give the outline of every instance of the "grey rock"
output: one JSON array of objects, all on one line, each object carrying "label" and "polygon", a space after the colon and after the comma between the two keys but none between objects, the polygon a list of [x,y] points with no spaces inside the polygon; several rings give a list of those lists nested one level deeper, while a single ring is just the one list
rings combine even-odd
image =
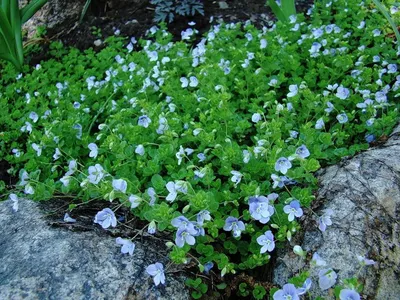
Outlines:
[{"label": "grey rock", "polygon": [[[374,299],[399,299],[400,291],[400,225],[399,221],[400,199],[400,126],[398,126],[385,144],[376,148],[372,148],[352,158],[318,172],[320,187],[318,192],[317,203],[323,203],[315,211],[318,215],[322,215],[325,209],[331,209],[335,212],[332,218],[333,224],[324,233],[318,230],[315,217],[308,215],[303,221],[305,230],[300,238],[300,244],[303,249],[312,253],[317,252],[327,263],[327,267],[332,267],[338,274],[338,283],[347,278],[357,277],[364,283],[363,298]],[[329,299],[335,299],[329,291],[321,292],[318,286],[318,272],[321,268],[311,266],[308,261],[305,269],[301,264],[294,263],[292,256],[282,256],[278,259],[274,274],[274,284],[284,285],[288,279],[303,270],[310,270],[314,284],[311,292],[312,298],[319,296]],[[375,260],[378,264],[361,268],[356,255],[365,256]]]},{"label": "grey rock", "polygon": [[179,273],[167,274],[166,285],[155,287],[151,277],[146,274],[145,269],[148,265],[157,262],[162,262],[165,266],[168,262],[166,255],[165,246],[152,244],[136,242],[136,248],[133,256],[125,255],[120,253],[120,246],[116,245],[115,240],[102,230],[99,234],[94,231],[74,232],[65,229],[50,227],[44,214],[37,203],[27,200],[20,200],[17,213],[12,210],[12,201],[8,200],[0,203],[0,299],[131,299],[190,299],[184,284],[184,279]]}]

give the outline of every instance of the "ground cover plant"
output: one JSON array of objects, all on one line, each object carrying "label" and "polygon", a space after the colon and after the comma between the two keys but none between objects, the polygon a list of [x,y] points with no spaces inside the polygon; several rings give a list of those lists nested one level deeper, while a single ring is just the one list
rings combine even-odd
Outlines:
[{"label": "ground cover plant", "polygon": [[[127,206],[145,225],[142,229],[154,234],[160,231],[171,231],[170,258],[176,264],[196,262],[199,274],[213,272],[223,277],[267,265],[275,249],[282,246],[300,229],[298,220],[312,203],[317,183],[313,173],[321,167],[368,148],[369,144],[389,133],[398,120],[398,103],[400,80],[397,70],[399,49],[387,20],[368,2],[338,0],[318,5],[306,15],[291,16],[287,24],[279,22],[268,28],[258,29],[251,24],[216,24],[202,40],[194,46],[189,42],[196,37],[196,30],[190,27],[182,33],[182,42],[172,43],[172,37],[163,26],[150,28],[147,39],[140,40],[111,37],[106,40],[107,47],[97,53],[90,49],[83,52],[54,43],[50,50],[54,58],[19,74],[9,65],[4,65],[1,75],[0,100],[0,153],[12,166],[10,173],[19,177],[20,181],[10,197],[16,202],[21,196],[43,201],[65,194],[86,203],[97,198],[109,204],[93,218],[104,229],[118,226],[118,208]],[[168,281],[168,269],[158,261],[146,269],[157,286]],[[201,297],[209,288],[198,278],[187,283],[193,288],[193,297]],[[123,253],[134,255],[134,237],[117,238]],[[322,274],[322,290],[335,284],[334,272],[328,268]],[[325,231],[333,211],[316,217],[316,226]],[[296,287],[289,285],[276,293],[276,299],[292,293],[298,294]],[[250,293],[260,299],[267,294],[263,286],[257,284]],[[243,285],[239,293],[246,296],[247,290]]]}]

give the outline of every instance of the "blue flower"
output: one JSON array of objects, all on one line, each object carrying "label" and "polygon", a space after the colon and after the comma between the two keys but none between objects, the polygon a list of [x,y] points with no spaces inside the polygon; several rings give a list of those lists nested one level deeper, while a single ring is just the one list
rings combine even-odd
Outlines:
[{"label": "blue flower", "polygon": [[112,186],[115,191],[125,193],[127,188],[127,182],[125,180],[121,179],[113,179],[112,182]]},{"label": "blue flower", "polygon": [[348,119],[347,115],[344,113],[337,115],[336,119],[337,119],[340,124],[342,124],[347,123]]},{"label": "blue flower", "polygon": [[276,171],[280,171],[282,174],[286,174],[287,172],[292,166],[291,162],[286,158],[284,157],[280,157],[275,164],[275,169]]},{"label": "blue flower", "polygon": [[376,263],[375,261],[367,258],[363,256],[358,255],[357,258],[360,263],[362,266],[375,265]]},{"label": "blue flower", "polygon": [[206,262],[208,263],[204,264],[204,272],[205,274],[209,274],[209,271],[213,268],[214,264],[213,262]]},{"label": "blue flower", "polygon": [[149,265],[146,269],[146,271],[149,275],[153,277],[153,280],[156,286],[158,286],[161,282],[161,284],[165,284],[165,278],[164,269],[162,264],[157,262],[157,263]]},{"label": "blue flower", "polygon": [[262,235],[257,238],[257,242],[262,248],[260,249],[260,253],[271,252],[274,250],[275,246],[274,237],[271,231],[267,231]]},{"label": "blue flower", "polygon": [[135,244],[130,240],[121,238],[122,237],[118,237],[117,239],[116,237],[116,243],[123,246],[121,248],[121,253],[125,254],[128,253],[132,256],[135,248]]},{"label": "blue flower", "polygon": [[204,153],[199,153],[198,155],[197,153],[197,157],[201,163],[202,162],[207,159],[206,158],[206,157]]},{"label": "blue flower", "polygon": [[147,230],[149,234],[155,234],[157,227],[155,221],[151,221],[148,227],[148,230]]},{"label": "blue flower", "polygon": [[178,229],[176,233],[175,243],[179,248],[183,247],[185,243],[190,244],[188,245],[193,245],[195,244],[195,240],[194,236],[198,233],[194,228],[193,224],[191,227],[181,228]]},{"label": "blue flower", "polygon": [[138,125],[143,127],[146,128],[150,125],[151,121],[151,120],[147,115],[143,115],[139,117],[138,121]]},{"label": "blue flower", "polygon": [[316,251],[313,255],[311,262],[312,265],[319,266],[326,266],[326,263],[320,256]]},{"label": "blue flower", "polygon": [[299,295],[303,295],[310,289],[312,284],[312,280],[309,278],[307,278],[303,284],[303,286],[297,289],[298,296]]},{"label": "blue flower", "polygon": [[240,237],[241,233],[241,232],[245,230],[245,224],[241,221],[238,220],[238,219],[231,216],[230,216],[225,220],[225,224],[223,228],[226,231],[232,231],[234,237]]},{"label": "blue flower", "polygon": [[373,134],[369,134],[367,136],[366,134],[365,140],[369,143],[373,143],[371,142],[375,141],[375,136]]},{"label": "blue flower", "polygon": [[336,97],[338,97],[340,99],[344,100],[348,98],[350,94],[350,90],[346,88],[342,87],[344,86],[340,86],[337,88]]},{"label": "blue flower", "polygon": [[109,208],[106,208],[96,214],[94,222],[102,226],[103,229],[106,229],[111,226],[116,228],[117,222],[114,212]]},{"label": "blue flower", "polygon": [[343,289],[340,291],[339,298],[341,300],[360,300],[361,298],[359,294],[355,291],[350,289]]},{"label": "blue flower", "polygon": [[318,119],[316,122],[315,129],[319,129],[318,130],[323,128],[325,126],[324,122],[322,118]]},{"label": "blue flower", "polygon": [[309,156],[310,156],[310,152],[309,151],[305,145],[301,145],[303,146],[298,147],[295,152],[298,156],[304,159]]},{"label": "blue flower", "polygon": [[[278,196],[276,193],[272,194],[267,198],[263,196],[255,197],[250,197],[249,200],[249,211],[253,219],[260,221],[263,225],[270,221],[270,217],[274,214],[274,210],[273,206],[269,205],[270,200],[275,200]],[[277,195],[274,199],[272,195]],[[271,196],[271,199],[268,198]]]},{"label": "blue flower", "polygon": [[68,213],[65,213],[63,221],[67,223],[75,223],[76,221],[77,220],[71,217],[70,216]]},{"label": "blue flower", "polygon": [[297,217],[301,217],[303,215],[303,211],[300,206],[300,204],[298,200],[292,200],[289,205],[284,206],[284,211],[287,215],[288,213],[288,219],[291,223],[293,221],[295,216]]},{"label": "blue flower", "polygon": [[318,226],[320,230],[324,232],[328,226],[332,225],[331,217],[333,213],[333,210],[329,209],[327,209],[324,214],[320,217],[318,219]]},{"label": "blue flower", "polygon": [[91,150],[89,154],[89,157],[96,158],[98,154],[98,146],[94,143],[90,143],[88,146],[89,150]]},{"label": "blue flower", "polygon": [[296,287],[292,284],[285,284],[282,289],[281,289],[274,293],[273,298],[275,300],[289,300],[287,299],[294,300],[298,300],[300,299],[297,293],[297,291]]},{"label": "blue flower", "polygon": [[207,210],[204,210],[200,211],[197,215],[197,222],[199,225],[203,225],[204,221],[205,220],[210,221],[211,219],[210,212]]},{"label": "blue flower", "polygon": [[173,219],[172,218],[171,224],[176,228],[180,229],[191,228],[193,231],[194,229],[193,224],[185,217],[184,216],[180,216]]},{"label": "blue flower", "polygon": [[335,271],[332,271],[334,270],[330,268],[328,269],[324,269],[320,270],[319,275],[318,273],[319,279],[319,286],[321,290],[326,290],[332,287],[336,283],[337,275]]}]

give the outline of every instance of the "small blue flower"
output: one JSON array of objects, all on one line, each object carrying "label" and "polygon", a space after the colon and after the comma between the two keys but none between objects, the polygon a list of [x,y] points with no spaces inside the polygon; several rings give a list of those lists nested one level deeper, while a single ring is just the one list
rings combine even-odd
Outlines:
[{"label": "small blue flower", "polygon": [[210,221],[211,219],[210,212],[207,210],[204,210],[200,211],[197,215],[197,222],[199,225],[203,225],[204,221],[207,220],[205,221]]},{"label": "small blue flower", "polygon": [[303,146],[298,147],[295,152],[297,155],[303,159],[308,158],[306,157],[310,156],[310,152],[309,151],[305,145],[301,145]]},{"label": "small blue flower", "polygon": [[292,166],[291,162],[286,158],[284,157],[280,157],[275,164],[275,169],[276,171],[280,171],[282,174],[286,174],[287,172]]},{"label": "small blue flower", "polygon": [[342,124],[347,123],[348,119],[347,115],[344,113],[337,115],[336,119],[337,119],[340,124]]},{"label": "small blue flower", "polygon": [[363,266],[374,265],[377,263],[373,260],[372,260],[360,255],[358,255],[357,258],[360,263]]},{"label": "small blue flower", "polygon": [[333,210],[329,209],[327,209],[324,214],[320,217],[318,219],[318,226],[320,230],[324,232],[328,226],[332,225],[331,217],[333,213]]},{"label": "small blue flower", "polygon": [[316,251],[313,255],[311,262],[312,265],[319,266],[326,266],[326,263],[320,256]]},{"label": "small blue flower", "polygon": [[234,237],[240,237],[241,233],[241,232],[245,230],[245,224],[241,221],[238,220],[238,219],[231,216],[230,216],[225,220],[225,224],[223,228],[226,231],[232,231]]},{"label": "small blue flower", "polygon": [[263,225],[269,222],[270,218],[274,213],[274,209],[273,206],[269,205],[270,200],[274,201],[278,196],[276,193],[270,195],[272,195],[276,195],[275,199],[271,196],[271,200],[263,196],[255,197],[250,197],[249,200],[249,211],[253,219],[260,221]]},{"label": "small blue flower", "polygon": [[128,253],[132,256],[135,248],[135,244],[130,240],[121,238],[122,237],[118,237],[117,239],[116,237],[116,243],[123,246],[121,248],[121,253],[125,254]]},{"label": "small blue flower", "polygon": [[315,129],[319,130],[320,129],[324,128],[325,125],[323,119],[321,118],[317,120],[315,125]]},{"label": "small blue flower", "polygon": [[157,227],[155,221],[153,221],[155,220],[151,221],[148,227],[148,230],[147,230],[149,234],[155,234]]},{"label": "small blue flower", "polygon": [[139,117],[138,121],[138,125],[143,127],[146,128],[150,125],[151,121],[151,120],[147,115],[143,115]]},{"label": "small blue flower", "polygon": [[338,97],[340,99],[344,100],[348,98],[350,94],[350,90],[346,88],[342,87],[344,86],[340,86],[337,88],[336,97]]},{"label": "small blue flower", "polygon": [[307,278],[303,284],[303,286],[297,289],[298,296],[299,295],[303,295],[311,288],[312,284],[312,280],[309,278]]},{"label": "small blue flower", "polygon": [[214,264],[213,262],[206,262],[208,263],[204,264],[204,272],[205,274],[209,274],[209,271],[213,268]]},{"label": "small blue flower", "polygon": [[165,284],[165,278],[164,269],[162,264],[157,262],[157,263],[149,265],[146,269],[146,271],[149,275],[153,277],[153,280],[156,286],[158,286],[161,282],[161,284]]},{"label": "small blue flower", "polygon": [[367,136],[366,134],[365,140],[369,143],[373,143],[371,142],[375,141],[375,136],[373,134],[369,134]]},{"label": "small blue flower", "polygon": [[303,211],[300,206],[300,204],[298,200],[292,200],[289,205],[284,206],[284,211],[287,215],[288,213],[288,219],[291,223],[294,219],[296,215],[296,217],[300,217],[303,215]]},{"label": "small blue flower", "polygon": [[341,300],[360,300],[361,298],[359,294],[355,291],[350,289],[343,289],[340,291],[339,298]]},{"label": "small blue flower", "polygon": [[262,254],[268,251],[268,252],[272,252],[274,250],[275,246],[274,237],[271,231],[267,231],[262,235],[257,238],[257,242],[262,248],[260,249],[260,253]]},{"label": "small blue flower", "polygon": [[332,287],[336,283],[337,275],[335,271],[333,269],[329,268],[330,269],[324,269],[320,270],[318,275],[319,277],[319,286],[322,291],[326,290]]},{"label": "small blue flower", "polygon": [[172,219],[171,223],[175,228],[182,229],[189,228],[193,230],[194,230],[193,224],[185,217],[184,216],[180,216],[173,219]]},{"label": "small blue flower", "polygon": [[197,157],[201,163],[202,162],[207,159],[206,158],[206,157],[204,153],[200,153],[197,155]]},{"label": "small blue flower", "polygon": [[96,214],[94,222],[102,226],[103,229],[106,229],[111,226],[116,228],[117,222],[114,212],[109,208],[106,208]]},{"label": "small blue flower", "polygon": [[297,291],[296,287],[292,284],[285,284],[282,289],[281,289],[274,293],[273,298],[275,300],[289,300],[287,299],[294,300],[298,300],[300,299],[297,293]]},{"label": "small blue flower", "polygon": [[183,247],[185,243],[189,244],[190,245],[194,245],[195,243],[195,239],[194,237],[197,233],[196,229],[195,231],[193,224],[191,227],[181,228],[178,229],[176,233],[175,243],[179,248]]}]

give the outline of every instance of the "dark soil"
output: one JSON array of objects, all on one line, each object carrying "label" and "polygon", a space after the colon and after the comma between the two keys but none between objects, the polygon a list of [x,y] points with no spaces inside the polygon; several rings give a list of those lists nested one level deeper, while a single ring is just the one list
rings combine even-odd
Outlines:
[{"label": "dark soil", "polygon": [[[143,36],[148,29],[154,25],[158,25],[153,21],[154,15],[154,6],[151,5],[148,0],[141,0],[138,5],[132,6],[132,2],[126,1],[92,0],[91,4],[84,20],[81,24],[71,24],[71,28],[66,28],[62,31],[57,30],[49,33],[50,37],[61,40],[65,45],[77,47],[82,50],[87,48],[94,47],[94,41],[100,38],[93,34],[93,26],[101,30],[102,35],[102,39],[114,34],[115,30],[119,29],[122,36],[126,36],[139,38]],[[176,16],[175,20],[168,26],[169,31],[174,35],[175,39],[181,39],[181,32],[189,27],[188,24],[191,20],[196,23],[195,28],[202,34],[208,31],[211,25],[211,17],[214,21],[221,19],[227,22],[236,22],[250,20],[257,26],[261,27],[267,24],[274,19],[273,15],[269,7],[266,6],[266,0],[250,0],[246,1],[238,0],[226,0],[227,9],[220,8],[219,1],[204,0],[205,16],[199,14],[188,17]],[[313,4],[313,0],[300,0],[296,2],[297,11],[301,12],[306,10]]]}]

